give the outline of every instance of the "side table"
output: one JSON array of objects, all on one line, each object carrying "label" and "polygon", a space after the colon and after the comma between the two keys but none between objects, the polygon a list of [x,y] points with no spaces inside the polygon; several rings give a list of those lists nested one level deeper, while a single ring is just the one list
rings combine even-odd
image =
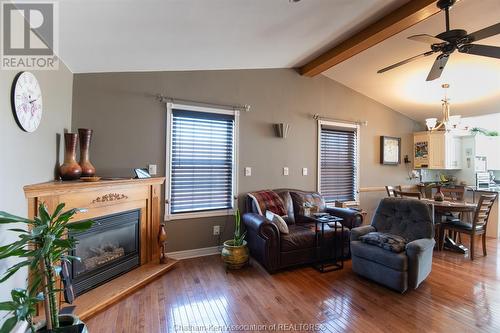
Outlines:
[{"label": "side table", "polygon": [[[340,223],[344,219],[333,216],[326,214],[326,215],[310,217],[315,221],[316,245],[316,256],[317,260],[313,266],[321,273],[339,270],[343,268],[344,252],[345,241],[344,240],[345,227]],[[334,234],[330,242],[328,242],[325,236],[325,225],[334,230]],[[341,244],[340,249],[340,259],[337,254],[338,242],[337,232],[340,231],[340,240]]]}]

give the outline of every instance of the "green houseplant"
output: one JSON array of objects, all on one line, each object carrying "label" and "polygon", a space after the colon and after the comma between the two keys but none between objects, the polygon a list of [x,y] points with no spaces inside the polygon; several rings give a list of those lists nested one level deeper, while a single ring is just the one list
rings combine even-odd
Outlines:
[{"label": "green houseplant", "polygon": [[225,264],[227,269],[240,269],[248,263],[249,257],[249,251],[247,245],[247,243],[244,239],[246,235],[246,231],[242,233],[241,224],[241,216],[239,210],[236,210],[235,215],[235,228],[234,235],[233,239],[225,241],[223,244],[223,248],[221,254],[223,260]]},{"label": "green houseplant", "polygon": [[[4,212],[0,212],[0,224],[6,224],[21,223],[27,225],[27,230],[16,228],[8,230],[18,233],[18,241],[0,247],[0,260],[11,257],[16,257],[20,259],[16,264],[6,270],[0,277],[0,283],[4,282],[23,267],[29,267],[28,289],[16,289],[11,292],[12,301],[0,302],[0,309],[8,312],[11,316],[4,323],[0,329],[0,333],[8,333],[20,321],[28,322],[31,332],[74,332],[76,327],[81,327],[77,332],[87,331],[75,316],[60,316],[56,295],[60,290],[56,289],[56,278],[61,270],[60,263],[80,259],[69,254],[75,247],[77,241],[67,237],[68,231],[73,230],[84,231],[92,226],[93,221],[69,222],[80,209],[71,209],[63,212],[65,204],[59,204],[51,216],[44,204],[40,204],[37,217],[32,220],[17,216]],[[36,312],[36,304],[40,301],[44,301],[45,321],[40,323],[34,323],[33,318]]]}]

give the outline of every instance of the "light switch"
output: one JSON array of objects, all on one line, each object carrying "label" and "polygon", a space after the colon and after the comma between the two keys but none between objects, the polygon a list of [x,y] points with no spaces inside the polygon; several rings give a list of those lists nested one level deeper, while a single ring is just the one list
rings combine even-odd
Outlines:
[{"label": "light switch", "polygon": [[308,174],[308,168],[304,168],[306,167],[302,168],[302,174],[303,176],[307,176]]},{"label": "light switch", "polygon": [[148,171],[150,175],[156,175],[157,173],[157,165],[155,164],[152,164],[148,165]]},{"label": "light switch", "polygon": [[245,176],[251,176],[252,172],[252,168],[250,167],[245,167]]},{"label": "light switch", "polygon": [[288,167],[284,167],[283,170],[283,174],[284,176],[288,176],[289,174],[289,168]]}]

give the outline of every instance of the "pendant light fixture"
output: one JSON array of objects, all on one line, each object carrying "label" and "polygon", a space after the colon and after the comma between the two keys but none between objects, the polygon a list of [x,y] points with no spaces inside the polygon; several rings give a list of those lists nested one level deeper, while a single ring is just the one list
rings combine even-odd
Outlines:
[{"label": "pendant light fixture", "polygon": [[448,131],[458,129],[458,125],[460,124],[461,120],[461,115],[450,115],[450,100],[447,95],[447,89],[451,86],[448,84],[442,84],[442,88],[445,89],[444,99],[443,97],[442,102],[442,120],[440,121],[436,118],[429,118],[425,119],[427,128],[430,131],[434,131],[439,130],[443,128]]}]

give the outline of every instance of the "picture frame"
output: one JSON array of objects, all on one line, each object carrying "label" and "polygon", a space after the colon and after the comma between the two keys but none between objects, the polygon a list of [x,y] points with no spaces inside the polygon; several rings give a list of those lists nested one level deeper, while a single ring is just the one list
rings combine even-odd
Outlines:
[{"label": "picture frame", "polygon": [[397,137],[385,136],[380,136],[380,163],[384,165],[399,165],[401,162],[401,138]]}]

